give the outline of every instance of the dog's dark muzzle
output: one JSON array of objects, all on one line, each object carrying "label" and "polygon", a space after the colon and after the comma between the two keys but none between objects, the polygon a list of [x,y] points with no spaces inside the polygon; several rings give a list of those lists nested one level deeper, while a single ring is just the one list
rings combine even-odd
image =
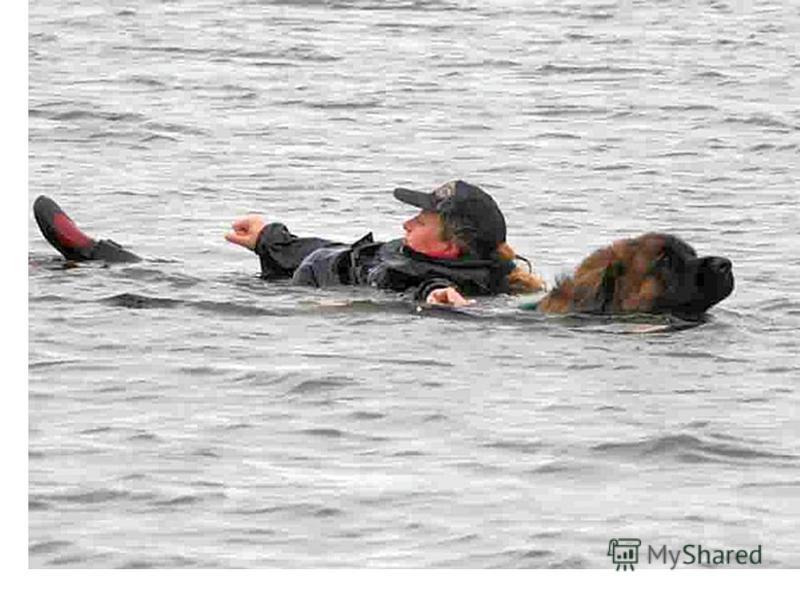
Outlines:
[{"label": "dog's dark muzzle", "polygon": [[707,270],[719,277],[723,277],[732,276],[732,262],[726,258],[718,257],[708,257],[703,260],[704,265]]},{"label": "dog's dark muzzle", "polygon": [[703,312],[730,295],[734,287],[734,279],[732,271],[732,264],[729,259],[721,257],[706,257],[701,259],[696,278],[696,296],[692,303],[693,312]]}]

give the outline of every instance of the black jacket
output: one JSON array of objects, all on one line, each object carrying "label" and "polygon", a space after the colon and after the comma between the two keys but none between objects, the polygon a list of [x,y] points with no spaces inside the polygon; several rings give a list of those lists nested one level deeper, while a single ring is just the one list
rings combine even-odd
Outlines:
[{"label": "black jacket", "polygon": [[491,295],[508,292],[508,275],[515,265],[510,261],[473,259],[468,257],[451,260],[434,259],[406,247],[400,239],[387,242],[374,242],[371,232],[350,245],[319,238],[301,238],[294,235],[281,223],[271,223],[261,231],[254,250],[260,259],[263,279],[291,278],[293,283],[318,287],[341,285],[367,285],[399,292],[411,291],[416,300],[424,301],[430,292],[439,288],[453,286],[466,296]]}]

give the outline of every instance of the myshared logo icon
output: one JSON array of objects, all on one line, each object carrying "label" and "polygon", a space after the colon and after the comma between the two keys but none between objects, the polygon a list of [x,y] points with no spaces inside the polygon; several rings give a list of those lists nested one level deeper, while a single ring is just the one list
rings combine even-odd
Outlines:
[{"label": "myshared logo icon", "polygon": [[616,570],[620,570],[620,566],[624,572],[629,567],[632,572],[634,569],[634,565],[638,563],[639,557],[639,548],[642,542],[637,538],[614,538],[609,541],[608,556],[612,556],[612,561],[616,566]]},{"label": "myshared logo icon", "polygon": [[[762,548],[760,544],[754,549],[722,549],[705,547],[701,544],[686,544],[679,548],[669,548],[666,544],[655,547],[649,544],[642,548],[642,562],[661,564],[675,570],[680,565],[692,566],[726,566],[737,565],[750,566],[762,564]],[[640,548],[643,542],[638,538],[612,538],[609,542],[607,555],[610,556],[617,570],[634,570],[634,565],[640,564]]]}]

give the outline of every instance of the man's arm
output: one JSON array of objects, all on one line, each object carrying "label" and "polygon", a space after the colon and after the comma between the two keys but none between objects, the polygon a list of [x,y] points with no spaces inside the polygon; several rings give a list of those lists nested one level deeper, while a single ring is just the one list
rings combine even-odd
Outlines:
[{"label": "man's arm", "polygon": [[254,251],[259,256],[263,278],[270,279],[287,278],[291,277],[304,258],[319,248],[340,245],[336,242],[319,238],[303,238],[295,236],[282,223],[273,223],[267,224],[263,218],[257,215],[250,215],[233,223],[232,230],[225,235],[226,240]]}]

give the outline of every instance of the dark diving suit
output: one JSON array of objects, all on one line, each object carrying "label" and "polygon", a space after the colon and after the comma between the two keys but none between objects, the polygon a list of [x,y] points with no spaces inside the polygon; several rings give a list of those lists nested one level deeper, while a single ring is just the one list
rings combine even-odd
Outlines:
[{"label": "dark diving suit", "polygon": [[400,292],[411,292],[415,300],[424,301],[432,290],[453,286],[466,296],[491,295],[508,292],[508,274],[516,267],[512,261],[479,259],[468,255],[452,260],[432,258],[406,247],[401,239],[385,242],[374,242],[371,232],[351,245],[314,237],[306,238],[294,236],[282,223],[273,223],[264,227],[259,235],[254,251],[260,258],[262,277],[268,280],[290,278],[294,284],[321,287],[340,285],[364,285]]}]

